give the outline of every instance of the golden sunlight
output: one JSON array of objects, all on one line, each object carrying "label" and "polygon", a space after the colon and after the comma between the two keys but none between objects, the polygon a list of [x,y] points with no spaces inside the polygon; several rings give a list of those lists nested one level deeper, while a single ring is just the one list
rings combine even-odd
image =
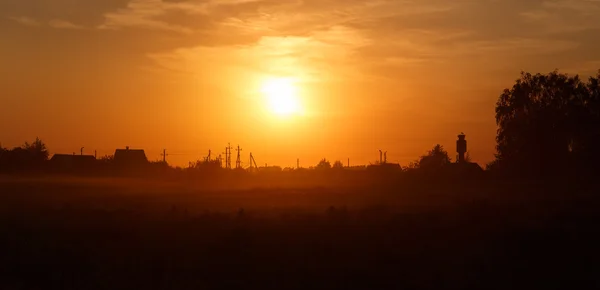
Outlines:
[{"label": "golden sunlight", "polygon": [[269,107],[272,112],[278,115],[285,116],[299,113],[301,108],[298,99],[297,88],[292,80],[287,78],[272,78],[265,81],[262,86],[261,90],[265,97]]}]

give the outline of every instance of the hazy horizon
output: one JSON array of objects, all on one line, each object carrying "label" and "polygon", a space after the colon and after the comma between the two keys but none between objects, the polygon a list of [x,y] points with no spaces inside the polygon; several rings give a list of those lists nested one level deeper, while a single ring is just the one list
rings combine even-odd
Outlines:
[{"label": "hazy horizon", "polygon": [[[439,143],[455,158],[456,134],[465,131],[472,160],[481,164],[493,160],[496,132],[494,106],[503,89],[512,86],[522,70],[543,73],[556,70],[585,77],[595,74],[600,65],[600,17],[600,0],[470,1],[425,1],[207,0],[123,0],[83,1],[3,0],[0,9],[0,87],[4,88],[0,98],[0,141],[3,147],[14,147],[40,136],[52,153],[78,153],[82,146],[87,154],[107,155],[124,146],[145,149],[149,160],[159,160],[163,149],[169,150],[168,162],[180,166],[207,155],[210,148],[215,156],[223,152],[228,143],[241,146],[244,163],[251,151],[260,165],[295,166],[298,157],[303,167],[314,166],[321,158],[357,165],[376,161],[379,149],[388,151],[388,161],[406,165]],[[272,98],[290,98],[282,104]]]}]

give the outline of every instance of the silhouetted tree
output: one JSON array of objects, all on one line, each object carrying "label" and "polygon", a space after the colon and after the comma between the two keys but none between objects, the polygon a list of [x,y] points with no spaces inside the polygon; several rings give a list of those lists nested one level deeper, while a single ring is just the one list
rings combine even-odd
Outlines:
[{"label": "silhouetted tree", "polygon": [[441,168],[446,164],[451,163],[451,159],[448,154],[445,150],[441,144],[437,144],[425,155],[421,157],[418,163],[419,169],[428,171],[432,171],[437,170]]},{"label": "silhouetted tree", "polygon": [[31,144],[27,142],[23,145],[9,150],[2,148],[0,152],[0,169],[7,171],[12,171],[16,170],[20,171],[37,170],[42,168],[47,160],[48,160],[49,154],[45,144],[37,137],[36,140]]},{"label": "silhouetted tree", "polygon": [[99,160],[100,162],[108,164],[112,164],[114,161],[114,155],[106,155],[102,157]]},{"label": "silhouetted tree", "polygon": [[472,162],[472,159],[470,155],[470,152],[466,152],[465,158],[465,162],[469,162],[468,163]]},{"label": "silhouetted tree", "polygon": [[344,167],[343,163],[342,162],[338,160],[339,161],[335,161],[332,168],[335,169],[343,169]]},{"label": "silhouetted tree", "polygon": [[593,151],[599,146],[600,126],[599,93],[598,78],[591,78],[587,84],[582,82],[578,76],[571,77],[555,71],[545,75],[522,72],[521,77],[511,89],[505,89],[496,104],[496,121],[498,126],[496,162],[488,168],[504,169],[513,173],[543,175],[564,172],[574,165],[584,168],[598,168],[598,157]]},{"label": "silhouetted tree", "polygon": [[49,153],[45,144],[38,138],[36,138],[36,140],[32,143],[25,142],[25,143],[22,147],[23,149],[27,151],[32,159],[33,162],[40,163],[48,160],[49,154]]},{"label": "silhouetted tree", "polygon": [[331,164],[328,160],[324,158],[317,164],[316,169],[321,169],[319,170],[327,169],[331,169]]}]

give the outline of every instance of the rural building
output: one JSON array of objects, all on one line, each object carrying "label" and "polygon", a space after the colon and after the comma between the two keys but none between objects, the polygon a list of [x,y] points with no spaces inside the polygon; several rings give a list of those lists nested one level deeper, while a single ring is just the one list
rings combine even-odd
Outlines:
[{"label": "rural building", "polygon": [[145,151],[140,149],[131,149],[127,146],[126,149],[116,149],[114,156],[114,164],[120,167],[140,167],[148,165],[148,160],[146,156]]},{"label": "rural building", "polygon": [[58,170],[80,170],[93,169],[97,165],[95,156],[91,155],[54,154],[50,160],[51,168]]}]

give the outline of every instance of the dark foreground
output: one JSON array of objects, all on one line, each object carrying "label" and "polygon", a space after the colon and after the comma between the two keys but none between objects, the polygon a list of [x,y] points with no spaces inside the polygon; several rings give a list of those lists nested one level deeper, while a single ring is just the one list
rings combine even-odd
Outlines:
[{"label": "dark foreground", "polygon": [[6,178],[0,184],[0,289],[466,289],[591,289],[600,287],[599,220],[600,199],[595,186],[549,185],[488,185],[447,187],[431,185],[326,189],[255,189],[206,192],[190,186],[119,180],[30,180],[15,182]]}]

